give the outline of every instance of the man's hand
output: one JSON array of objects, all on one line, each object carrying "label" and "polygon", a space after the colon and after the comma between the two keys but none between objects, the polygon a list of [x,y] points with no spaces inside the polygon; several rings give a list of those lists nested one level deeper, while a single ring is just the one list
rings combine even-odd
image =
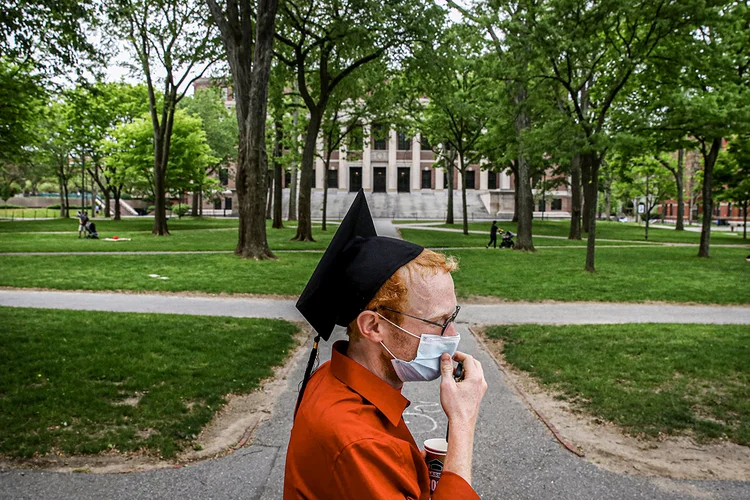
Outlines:
[{"label": "man's hand", "polygon": [[453,365],[449,355],[445,352],[441,358],[441,368],[440,401],[450,423],[454,423],[452,429],[459,425],[475,426],[477,419],[480,405],[487,388],[487,384],[485,380],[481,363],[471,356],[461,352],[457,351],[452,359],[462,362],[464,367],[464,379],[457,383],[453,377]]}]

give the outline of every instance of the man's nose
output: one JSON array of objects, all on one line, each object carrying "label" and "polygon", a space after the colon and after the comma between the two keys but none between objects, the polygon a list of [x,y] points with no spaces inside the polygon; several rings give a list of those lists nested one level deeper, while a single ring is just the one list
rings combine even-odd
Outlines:
[{"label": "man's nose", "polygon": [[443,336],[454,336],[458,335],[457,329],[456,328],[455,321],[452,321],[445,330]]}]

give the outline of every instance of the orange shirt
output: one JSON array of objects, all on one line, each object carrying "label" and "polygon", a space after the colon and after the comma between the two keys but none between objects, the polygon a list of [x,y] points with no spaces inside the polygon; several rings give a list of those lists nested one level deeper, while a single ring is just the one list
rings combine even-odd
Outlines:
[{"label": "orange shirt", "polygon": [[[287,453],[284,484],[284,500],[303,498],[327,500],[346,498],[361,500],[370,499],[417,499],[426,500],[430,499],[428,468],[401,415],[410,402],[401,393],[361,365],[346,356],[348,341],[334,343],[331,361],[321,366],[310,379],[295,420]],[[444,471],[432,499],[479,499],[478,495],[464,479],[453,473]]]}]

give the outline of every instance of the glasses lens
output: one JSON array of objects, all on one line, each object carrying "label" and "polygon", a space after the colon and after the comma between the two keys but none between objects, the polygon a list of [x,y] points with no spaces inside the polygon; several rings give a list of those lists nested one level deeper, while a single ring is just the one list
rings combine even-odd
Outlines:
[{"label": "glasses lens", "polygon": [[455,311],[443,326],[441,334],[441,337],[445,332],[449,325],[454,322],[460,310],[460,306],[457,305]]}]

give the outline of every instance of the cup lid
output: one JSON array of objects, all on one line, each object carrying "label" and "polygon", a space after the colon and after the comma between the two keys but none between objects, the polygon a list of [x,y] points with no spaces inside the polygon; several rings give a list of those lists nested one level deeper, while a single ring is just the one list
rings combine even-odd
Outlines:
[{"label": "cup lid", "polygon": [[443,438],[433,438],[425,441],[424,444],[425,450],[435,453],[440,454],[446,454],[448,445],[447,441]]}]

